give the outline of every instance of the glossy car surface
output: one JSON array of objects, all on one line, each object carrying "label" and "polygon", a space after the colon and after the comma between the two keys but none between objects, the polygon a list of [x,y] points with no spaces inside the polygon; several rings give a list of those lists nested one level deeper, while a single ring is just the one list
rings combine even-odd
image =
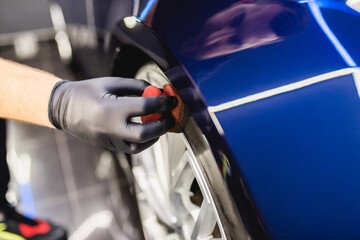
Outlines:
[{"label": "glossy car surface", "polygon": [[[209,142],[219,167],[225,178],[240,215],[252,238],[293,239],[356,239],[360,234],[358,226],[360,222],[359,192],[360,170],[359,158],[360,132],[360,104],[359,99],[360,73],[360,24],[359,1],[326,0],[306,1],[276,0],[272,1],[198,0],[159,0],[148,2],[136,19],[126,18],[118,23],[113,32],[125,50],[128,45],[138,49],[157,62],[175,86]],[[156,38],[160,42],[151,44],[150,38]],[[144,39],[136,37],[141,32]],[[152,37],[146,38],[145,31]]]},{"label": "glossy car surface", "polygon": [[[360,209],[356,206],[360,196],[357,192],[359,180],[358,148],[359,144],[359,95],[358,91],[359,71],[356,63],[360,61],[359,39],[360,35],[360,22],[359,13],[346,6],[344,1],[319,1],[298,3],[291,1],[258,2],[236,1],[195,1],[159,1],[155,7],[154,15],[149,24],[183,64],[200,91],[210,111],[215,112],[234,157],[231,165],[239,167],[263,224],[271,237],[277,239],[335,239],[359,236],[357,225],[360,219]],[[285,36],[272,36],[260,27],[268,24],[279,32],[283,31]],[[291,4],[299,6],[288,6],[279,11],[280,4]],[[242,22],[235,15],[245,11]],[[284,12],[274,20],[275,11]],[[253,33],[252,40],[247,40],[245,35]],[[188,48],[189,42],[196,46],[195,50]],[[258,15],[251,12],[253,8],[258,8]],[[249,41],[248,47],[242,41]],[[233,27],[234,21],[239,28]],[[227,39],[220,38],[227,34]],[[222,52],[227,47],[231,50]]]}]

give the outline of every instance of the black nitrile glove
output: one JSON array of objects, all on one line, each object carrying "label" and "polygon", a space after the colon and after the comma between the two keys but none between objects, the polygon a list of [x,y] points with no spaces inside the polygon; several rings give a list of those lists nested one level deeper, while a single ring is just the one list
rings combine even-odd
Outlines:
[{"label": "black nitrile glove", "polygon": [[[61,129],[86,141],[104,148],[110,151],[123,151],[129,153],[137,153],[147,148],[157,141],[158,137],[165,133],[171,128],[174,123],[170,111],[177,103],[176,98],[168,96],[144,97],[140,97],[144,90],[149,84],[142,80],[118,78],[119,77],[106,77],[76,82],[66,81],[61,81],[56,84],[49,99],[49,117],[50,121],[56,128]],[[144,124],[131,122],[129,118],[137,116],[147,115],[153,113],[163,113],[164,117],[159,120]]]}]

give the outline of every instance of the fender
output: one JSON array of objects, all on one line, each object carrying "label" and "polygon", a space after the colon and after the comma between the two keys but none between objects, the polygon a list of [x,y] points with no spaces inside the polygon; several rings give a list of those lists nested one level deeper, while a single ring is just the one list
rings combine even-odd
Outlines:
[{"label": "fender", "polygon": [[228,187],[247,230],[254,239],[263,239],[267,238],[267,234],[261,223],[260,217],[253,204],[252,200],[231,152],[225,140],[218,130],[214,123],[200,90],[195,82],[189,75],[186,70],[178,61],[167,47],[159,38],[155,32],[141,21],[133,17],[127,17],[118,22],[113,30],[109,46],[109,52],[113,53],[112,58],[112,74],[116,76],[129,77],[133,77],[138,69],[146,62],[152,60],[163,70],[165,74],[177,90],[179,94],[188,108],[191,115],[194,118],[201,130],[208,140],[220,170],[222,171]]}]

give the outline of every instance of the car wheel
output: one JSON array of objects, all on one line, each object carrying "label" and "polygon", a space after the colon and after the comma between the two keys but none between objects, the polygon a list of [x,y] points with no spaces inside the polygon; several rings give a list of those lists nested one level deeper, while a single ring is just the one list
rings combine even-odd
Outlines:
[{"label": "car wheel", "polygon": [[[240,219],[208,143],[194,120],[190,117],[183,133],[168,133],[161,137],[153,146],[138,154],[132,156],[132,169],[135,179],[135,190],[145,239],[250,239]],[[143,79],[156,86],[161,87],[169,82],[165,76],[155,63],[148,63],[138,70],[136,78]]]}]

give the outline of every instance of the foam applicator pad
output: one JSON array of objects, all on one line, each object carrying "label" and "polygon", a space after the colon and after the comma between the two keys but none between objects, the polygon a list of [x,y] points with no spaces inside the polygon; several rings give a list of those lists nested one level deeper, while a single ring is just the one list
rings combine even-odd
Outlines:
[{"label": "foam applicator pad", "polygon": [[[162,95],[162,93],[160,89],[154,86],[150,86],[146,87],[142,95],[143,97],[147,97],[160,96]],[[147,122],[159,120],[162,116],[163,115],[159,113],[156,113],[148,115],[142,116],[141,115],[141,120],[143,123],[147,123]]]},{"label": "foam applicator pad", "polygon": [[168,84],[163,86],[164,91],[163,95],[176,97],[178,101],[178,103],[174,109],[173,107],[172,114],[172,115],[175,121],[174,127],[168,131],[171,132],[182,132],[187,122],[188,117],[189,113],[188,111],[176,90],[172,84]]},{"label": "foam applicator pad", "polygon": [[[172,114],[173,119],[174,117],[175,122],[174,127],[169,130],[169,132],[182,132],[184,127],[185,127],[189,114],[189,113],[183,102],[180,97],[173,85],[169,84],[163,86],[163,92],[162,94],[161,90],[154,86],[149,86],[145,89],[143,95],[141,96],[147,97],[164,95],[169,96],[173,96],[177,98],[178,102],[178,103],[174,109],[173,107]],[[160,119],[162,116],[162,114],[156,113],[154,114],[147,115],[141,117],[142,122],[145,123],[150,121],[154,121]]]}]

